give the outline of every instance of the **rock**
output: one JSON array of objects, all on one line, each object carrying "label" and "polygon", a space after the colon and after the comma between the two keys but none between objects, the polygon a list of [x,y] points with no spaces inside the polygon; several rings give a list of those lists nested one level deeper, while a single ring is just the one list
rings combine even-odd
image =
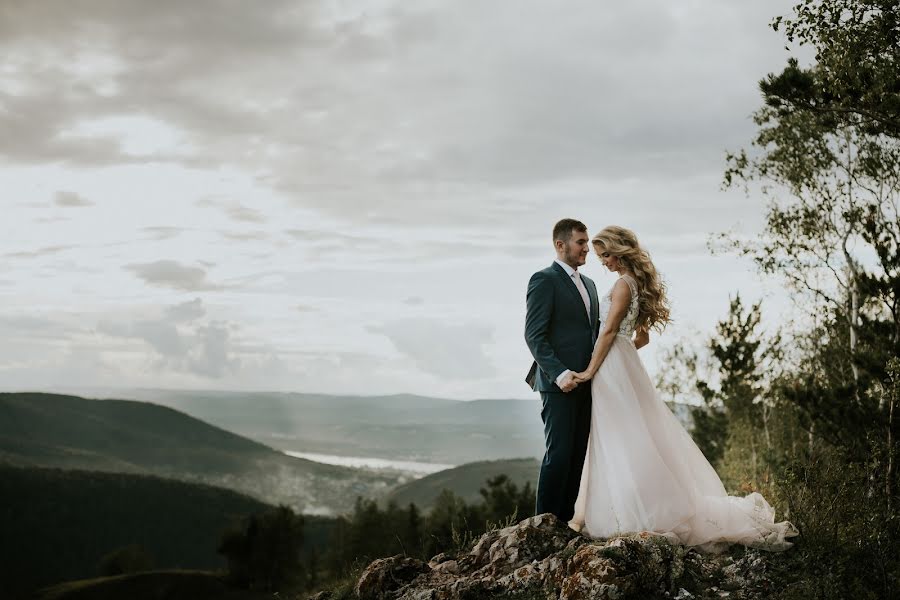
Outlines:
[{"label": "rock", "polygon": [[360,577],[355,587],[355,593],[360,599],[382,600],[392,597],[392,593],[410,582],[418,576],[431,570],[428,565],[417,559],[397,555],[392,557],[376,560],[369,565]]},{"label": "rock", "polygon": [[614,562],[608,555],[606,548],[602,546],[587,545],[579,548],[566,570],[569,574],[561,583],[560,600],[571,600],[583,598],[616,598],[621,596],[621,591],[616,583],[620,577]]},{"label": "rock", "polygon": [[541,560],[565,547],[568,542],[579,535],[563,524],[554,515],[544,514],[526,519],[515,525],[483,534],[469,555],[472,559],[471,563],[481,574],[494,576],[506,574],[535,560]]},{"label": "rock", "polygon": [[433,568],[445,561],[449,560],[451,558],[445,553],[441,553],[429,560],[428,565]]},{"label": "rock", "polygon": [[448,560],[438,564],[433,567],[433,570],[436,572],[452,574],[457,574],[459,570],[458,562],[454,560]]},{"label": "rock", "polygon": [[746,550],[736,561],[726,554],[708,555],[683,547],[666,537],[646,532],[618,536],[608,539],[591,539],[571,530],[552,515],[545,514],[526,519],[513,526],[484,533],[470,551],[455,556],[445,553],[435,556],[426,564],[418,560],[397,556],[372,562],[357,582],[356,593],[362,599],[395,600],[474,600],[482,598],[585,600],[590,598],[617,600],[664,598],[679,600],[710,600],[718,598],[741,600],[763,600],[771,595],[774,587],[766,575],[765,555],[757,550]]}]

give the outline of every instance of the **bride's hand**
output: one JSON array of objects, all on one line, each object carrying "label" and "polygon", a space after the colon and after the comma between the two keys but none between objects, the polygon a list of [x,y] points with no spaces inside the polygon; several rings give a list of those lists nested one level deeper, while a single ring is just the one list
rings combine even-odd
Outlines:
[{"label": "bride's hand", "polygon": [[580,384],[589,381],[592,377],[588,370],[582,372],[574,373],[573,377],[576,382]]}]

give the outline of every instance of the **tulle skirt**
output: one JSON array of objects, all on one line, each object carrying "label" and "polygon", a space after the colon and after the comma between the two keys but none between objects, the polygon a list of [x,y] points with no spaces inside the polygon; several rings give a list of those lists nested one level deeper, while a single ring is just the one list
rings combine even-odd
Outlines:
[{"label": "tulle skirt", "polygon": [[651,532],[687,546],[697,546],[706,552],[720,552],[733,543],[775,551],[785,550],[793,545],[785,539],[799,534],[788,521],[776,523],[774,508],[756,491],[744,497],[729,496],[716,472],[665,403],[659,398],[631,340],[618,335],[592,382],[592,409],[590,438],[573,519],[570,526],[592,537],[604,538],[627,532]]}]

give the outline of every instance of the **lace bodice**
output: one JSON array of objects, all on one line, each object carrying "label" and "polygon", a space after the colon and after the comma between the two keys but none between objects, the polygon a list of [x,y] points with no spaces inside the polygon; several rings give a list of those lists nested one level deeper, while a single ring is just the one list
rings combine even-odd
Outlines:
[{"label": "lace bodice", "polygon": [[[619,278],[626,281],[631,291],[631,299],[629,308],[619,328],[618,334],[631,338],[635,330],[639,311],[639,300],[637,284],[633,277],[628,275],[624,275]],[[600,301],[599,308],[599,317],[601,332],[608,316],[611,306],[611,296],[615,283]]]}]

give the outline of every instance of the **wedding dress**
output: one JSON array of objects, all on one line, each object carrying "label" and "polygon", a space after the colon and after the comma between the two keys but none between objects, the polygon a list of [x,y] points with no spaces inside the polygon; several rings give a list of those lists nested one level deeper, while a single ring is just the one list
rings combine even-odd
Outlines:
[{"label": "wedding dress", "polygon": [[[631,276],[622,276],[631,290],[630,306],[607,356],[592,381],[592,408],[590,438],[571,527],[593,537],[607,538],[618,533],[645,531],[665,536],[674,542],[712,552],[721,552],[732,542],[773,551],[788,549],[792,544],[785,539],[799,534],[790,522],[774,523],[775,509],[758,493],[754,492],[744,497],[728,496],[718,475],[677,419],[657,394],[632,341],[638,314],[637,283]],[[610,310],[611,290],[600,302],[601,327]]]}]

